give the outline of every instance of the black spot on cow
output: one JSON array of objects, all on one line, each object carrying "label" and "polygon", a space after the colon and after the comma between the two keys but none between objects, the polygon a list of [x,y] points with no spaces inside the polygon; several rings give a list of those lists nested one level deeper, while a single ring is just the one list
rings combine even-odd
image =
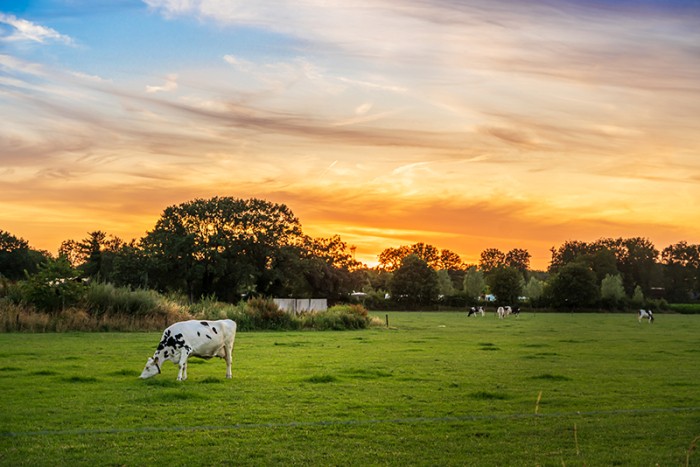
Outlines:
[{"label": "black spot on cow", "polygon": [[183,336],[180,332],[180,334],[178,334],[173,337],[171,336],[166,340],[165,345],[166,346],[176,349],[182,348],[185,344],[185,339],[184,341]]},{"label": "black spot on cow", "polygon": [[159,351],[163,349],[167,344],[168,346],[168,342],[171,337],[171,332],[170,330],[166,330],[163,335],[162,339],[158,345],[157,350]]},{"label": "black spot on cow", "polygon": [[212,339],[212,337],[211,336],[207,334],[206,336],[208,339]]},{"label": "black spot on cow", "polygon": [[200,338],[201,336],[201,335],[199,331],[198,330],[197,334]]},{"label": "black spot on cow", "polygon": [[201,321],[200,324],[204,325],[202,326],[207,326],[208,328],[209,324],[209,323],[205,321]]},{"label": "black spot on cow", "polygon": [[170,353],[166,350],[164,353],[164,358],[168,358],[169,354]]},{"label": "black spot on cow", "polygon": [[212,327],[213,332],[216,334],[218,334],[218,332],[215,327]]}]

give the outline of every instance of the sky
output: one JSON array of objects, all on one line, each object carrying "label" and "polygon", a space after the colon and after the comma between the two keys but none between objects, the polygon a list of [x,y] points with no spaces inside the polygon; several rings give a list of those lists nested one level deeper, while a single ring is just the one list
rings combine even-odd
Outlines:
[{"label": "sky", "polygon": [[356,0],[279,0],[241,1],[209,0],[0,0],[0,228],[54,254],[63,240],[79,240],[98,229],[128,241],[152,230],[166,207],[209,197],[258,198],[287,205],[299,219],[305,233],[314,237],[338,236],[356,248],[356,258],[372,267],[382,249],[422,242],[458,253],[466,262],[476,263],[485,248],[529,250],[533,268],[547,269],[551,249],[569,240],[592,241],[605,237],[646,237],[660,250],[679,241],[700,244],[700,0]]}]

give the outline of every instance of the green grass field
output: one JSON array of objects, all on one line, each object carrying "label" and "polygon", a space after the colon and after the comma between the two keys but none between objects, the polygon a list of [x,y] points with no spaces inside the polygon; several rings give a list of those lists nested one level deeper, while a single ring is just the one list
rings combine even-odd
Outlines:
[{"label": "green grass field", "polygon": [[659,315],[654,324],[638,324],[634,314],[527,314],[501,321],[491,316],[471,318],[455,313],[389,313],[390,328],[337,332],[272,332],[238,333],[234,355],[233,380],[226,380],[223,360],[191,360],[187,382],[176,383],[176,367],[168,362],[159,376],[145,381],[137,378],[160,338],[158,333],[0,334],[0,465],[32,465],[460,465],[489,466],[517,465],[660,466],[700,465],[700,453],[694,449],[700,435],[700,316]]}]

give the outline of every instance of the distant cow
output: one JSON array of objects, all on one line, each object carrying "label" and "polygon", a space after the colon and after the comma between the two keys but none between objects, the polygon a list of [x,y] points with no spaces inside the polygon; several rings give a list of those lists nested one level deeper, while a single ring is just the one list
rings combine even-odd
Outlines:
[{"label": "distant cow", "polygon": [[648,310],[640,309],[638,313],[638,322],[641,323],[642,319],[647,319],[649,323],[653,323],[654,319],[652,310]]},{"label": "distant cow", "polygon": [[162,338],[152,358],[148,359],[147,363],[140,377],[144,379],[152,377],[161,372],[161,366],[167,359],[178,365],[179,369],[177,380],[182,381],[187,380],[187,361],[190,356],[194,356],[207,359],[214,357],[224,358],[226,362],[226,378],[232,378],[231,366],[233,350],[237,326],[235,322],[229,319],[214,321],[194,320],[179,322],[168,327],[163,333]]},{"label": "distant cow", "polygon": [[481,316],[484,316],[485,314],[484,310],[482,306],[476,307],[472,307],[474,306],[470,307],[468,314],[468,317],[472,316],[476,316],[477,314],[481,314]]},{"label": "distant cow", "polygon": [[518,311],[513,312],[515,311],[509,306],[502,307],[502,306],[497,308],[497,310],[496,314],[498,318],[502,319],[514,313],[519,315],[519,306],[514,308]]}]

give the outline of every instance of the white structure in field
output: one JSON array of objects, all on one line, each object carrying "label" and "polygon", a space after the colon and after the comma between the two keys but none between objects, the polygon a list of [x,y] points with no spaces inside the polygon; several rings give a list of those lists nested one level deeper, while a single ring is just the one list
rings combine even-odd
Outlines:
[{"label": "white structure in field", "polygon": [[288,313],[299,314],[303,312],[320,311],[326,311],[328,307],[327,304],[327,299],[305,299],[283,298],[274,298],[274,303],[282,310]]}]

